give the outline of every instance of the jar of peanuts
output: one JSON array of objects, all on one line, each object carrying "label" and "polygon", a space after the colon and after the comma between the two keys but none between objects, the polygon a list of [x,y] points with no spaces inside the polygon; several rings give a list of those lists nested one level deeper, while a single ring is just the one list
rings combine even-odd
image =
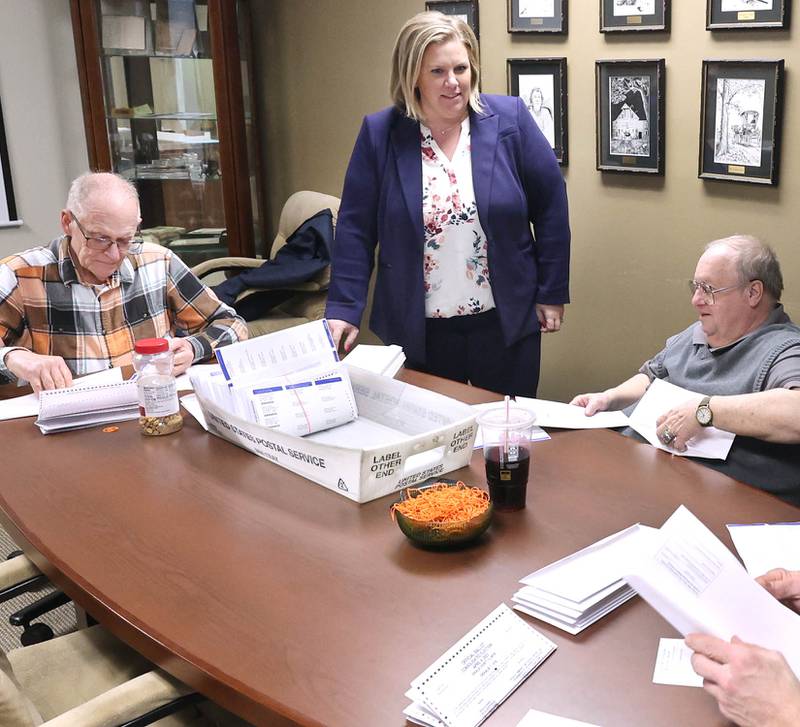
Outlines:
[{"label": "jar of peanuts", "polygon": [[183,418],[180,412],[175,379],[172,374],[173,364],[173,354],[166,339],[159,338],[137,340],[133,360],[133,364],[136,371],[140,413],[139,420],[141,434],[149,436],[157,436],[170,434],[182,429]]}]

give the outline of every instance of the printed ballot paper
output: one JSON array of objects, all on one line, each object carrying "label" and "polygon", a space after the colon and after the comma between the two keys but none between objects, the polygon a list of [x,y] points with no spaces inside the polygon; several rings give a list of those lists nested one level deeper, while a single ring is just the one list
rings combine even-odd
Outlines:
[{"label": "printed ballot paper", "polygon": [[532,573],[521,580],[524,586],[513,595],[514,608],[574,635],[580,632],[634,596],[635,592],[623,579],[630,558],[640,546],[640,542],[658,531],[646,526],[635,525],[612,535],[577,552]]},{"label": "printed ballot paper", "polygon": [[437,727],[474,727],[480,724],[556,649],[556,645],[512,612],[505,604],[501,604],[411,683],[411,688],[405,695],[414,702],[403,711],[410,722]]},{"label": "printed ballot paper", "polygon": [[675,455],[725,460],[731,448],[735,435],[712,426],[706,427],[695,437],[687,443],[687,451],[680,452],[665,446],[656,435],[656,419],[674,407],[682,404],[689,400],[695,400],[698,404],[702,398],[701,394],[684,389],[660,379],[655,379],[651,384],[629,417],[629,425],[650,443],[654,447]]},{"label": "printed ballot paper", "polygon": [[318,321],[232,345],[218,352],[219,366],[189,372],[193,387],[201,396],[213,401],[224,410],[247,421],[294,436],[303,436],[342,425],[355,419],[357,410],[348,371],[338,360],[326,321]]},{"label": "printed ballot paper", "polygon": [[744,641],[782,652],[794,673],[800,677],[800,616],[776,600],[749,575],[735,557],[685,506],[680,506],[652,538],[641,543],[639,556],[634,560],[624,578],[639,594],[684,636],[692,632],[706,633],[728,641],[735,635]]},{"label": "printed ballot paper", "polygon": [[729,524],[727,527],[736,548],[749,574],[754,577],[760,576],[775,568],[784,568],[788,570],[800,570],[800,522],[780,523]]}]

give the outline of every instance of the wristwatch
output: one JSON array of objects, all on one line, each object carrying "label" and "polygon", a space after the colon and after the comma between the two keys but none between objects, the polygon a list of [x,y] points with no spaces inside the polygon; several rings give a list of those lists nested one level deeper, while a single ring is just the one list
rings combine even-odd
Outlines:
[{"label": "wristwatch", "polygon": [[696,410],[695,416],[697,421],[701,426],[706,427],[711,426],[713,421],[713,413],[709,405],[711,397],[706,395],[700,402]]}]

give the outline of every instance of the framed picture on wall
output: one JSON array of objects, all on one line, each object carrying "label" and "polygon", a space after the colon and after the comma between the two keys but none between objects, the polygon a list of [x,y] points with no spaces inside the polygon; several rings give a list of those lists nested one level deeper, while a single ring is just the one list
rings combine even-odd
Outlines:
[{"label": "framed picture on wall", "polygon": [[707,0],[706,30],[745,29],[784,29],[789,27],[791,0]]},{"label": "framed picture on wall", "polygon": [[600,0],[600,32],[651,31],[669,31],[670,0]]},{"label": "framed picture on wall", "polygon": [[783,99],[784,59],[744,61],[703,60],[702,81],[700,142],[698,177],[703,178],[773,185],[778,184],[779,157]]},{"label": "framed picture on wall", "polygon": [[567,165],[567,58],[508,59],[507,66],[509,95],[521,97],[532,117],[552,147],[559,164]]},{"label": "framed picture on wall", "polygon": [[664,106],[665,92],[665,59],[649,60],[613,60],[596,62],[596,143],[597,169],[603,171],[663,174],[665,139]]},{"label": "framed picture on wall", "polygon": [[15,199],[12,182],[9,157],[2,112],[2,108],[0,105],[0,227],[16,227],[21,225],[22,221],[18,219]]},{"label": "framed picture on wall", "polygon": [[453,15],[459,17],[467,23],[471,27],[477,38],[479,38],[479,27],[478,4],[477,0],[468,0],[461,2],[452,2],[440,0],[428,0],[425,4],[426,11],[438,11],[448,15]]},{"label": "framed picture on wall", "polygon": [[567,0],[508,0],[508,33],[567,33]]}]

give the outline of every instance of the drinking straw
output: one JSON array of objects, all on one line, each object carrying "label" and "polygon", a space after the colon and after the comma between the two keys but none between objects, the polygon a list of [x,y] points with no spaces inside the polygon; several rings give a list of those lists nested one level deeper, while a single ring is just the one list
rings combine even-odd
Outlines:
[{"label": "drinking straw", "polygon": [[506,425],[504,429],[503,442],[503,458],[506,462],[508,458],[508,435],[510,415],[510,399],[509,395],[505,395],[506,419]]}]

